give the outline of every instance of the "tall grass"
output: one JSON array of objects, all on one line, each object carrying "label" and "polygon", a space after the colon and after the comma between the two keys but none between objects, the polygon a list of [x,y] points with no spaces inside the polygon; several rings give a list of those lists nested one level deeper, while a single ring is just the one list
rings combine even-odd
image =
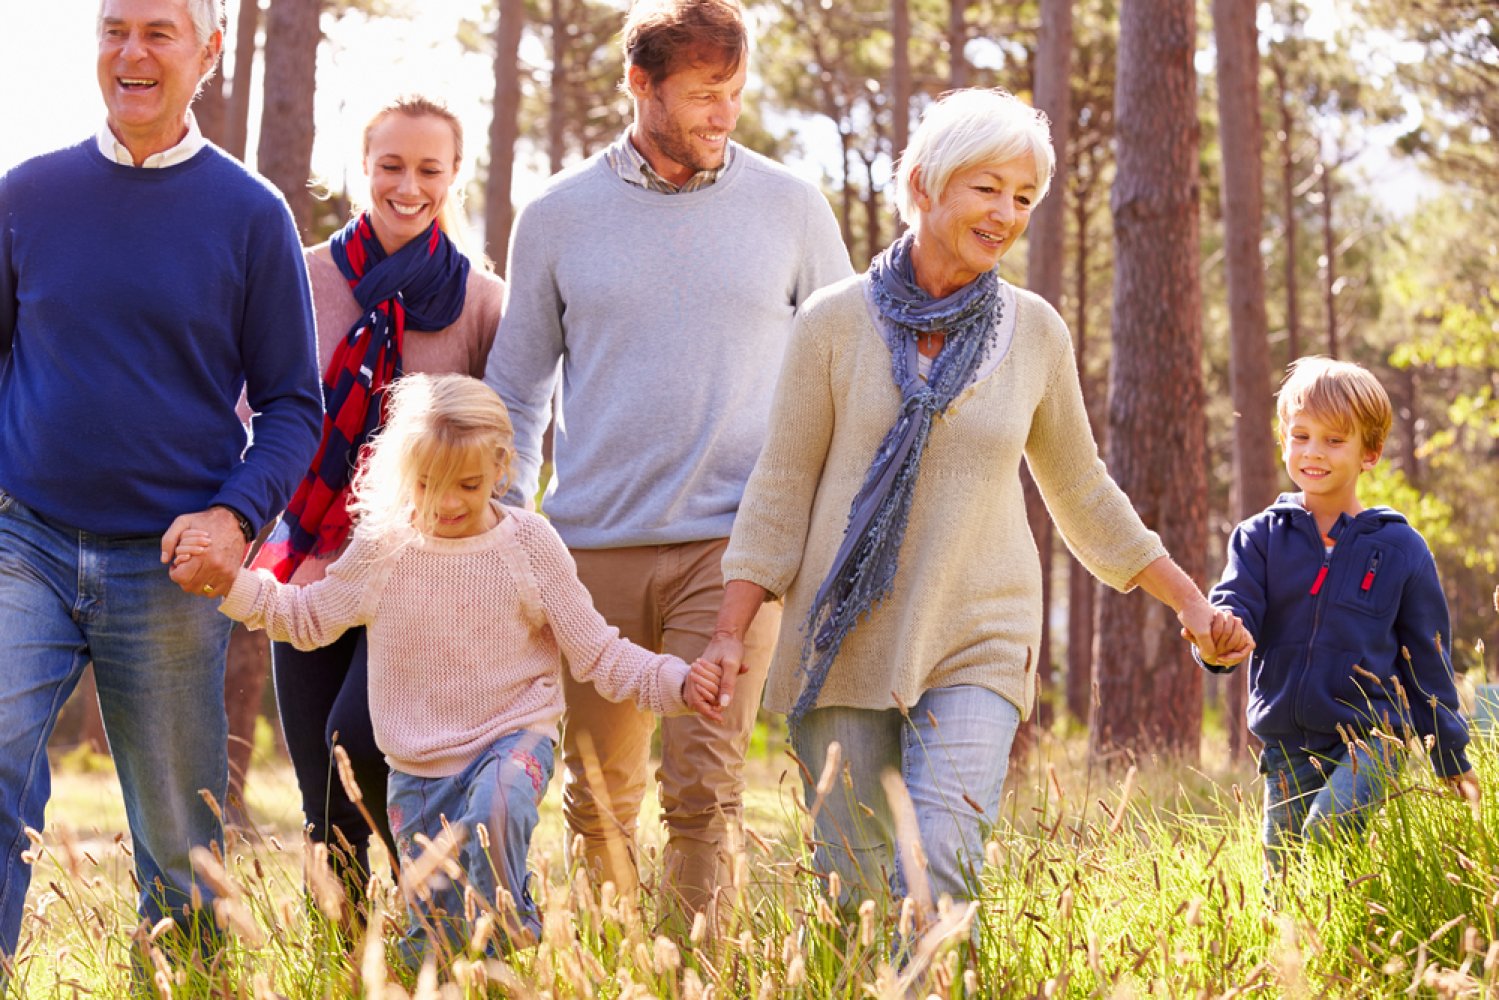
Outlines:
[{"label": "tall grass", "polygon": [[[128,996],[131,961],[142,961],[160,994],[181,997],[674,997],[1148,997],[1477,996],[1499,994],[1499,807],[1492,793],[1477,812],[1443,790],[1423,759],[1408,764],[1390,801],[1362,836],[1305,851],[1299,863],[1267,879],[1259,842],[1261,783],[1246,767],[1202,772],[1152,760],[1106,773],[1067,760],[1085,756],[1075,743],[1052,742],[1012,791],[990,840],[977,905],[948,907],[922,924],[915,907],[885,897],[839,906],[841,886],[810,873],[809,822],[784,757],[754,779],[781,790],[752,814],[732,845],[736,902],[725,909],[715,934],[700,920],[683,940],[659,934],[654,851],[647,845],[641,898],[622,900],[561,863],[554,803],[533,852],[545,922],[539,944],[518,950],[503,944],[499,917],[474,900],[470,938],[421,971],[405,970],[391,947],[406,915],[399,887],[379,881],[362,929],[341,929],[336,894],[317,878],[326,861],[294,837],[253,830],[231,834],[223,858],[200,859],[228,945],[212,969],[170,959],[167,928],[136,928],[127,841],[48,834],[31,847],[36,870],[22,953],[11,988],[25,997]],[[1482,740],[1471,753],[1488,789],[1499,781],[1499,753]],[[912,945],[904,965],[890,960],[901,943]]]}]

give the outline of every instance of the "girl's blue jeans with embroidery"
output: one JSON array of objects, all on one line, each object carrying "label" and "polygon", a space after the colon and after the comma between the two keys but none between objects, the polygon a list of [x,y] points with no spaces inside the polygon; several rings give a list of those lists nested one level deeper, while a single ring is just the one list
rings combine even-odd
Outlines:
[{"label": "girl's blue jeans with embroidery", "polygon": [[1335,837],[1357,836],[1364,828],[1386,795],[1390,780],[1400,772],[1404,753],[1367,738],[1362,745],[1339,745],[1320,754],[1276,744],[1267,745],[1261,753],[1259,770],[1265,777],[1263,840],[1268,864],[1274,872],[1282,868],[1287,856],[1305,842],[1326,842]]},{"label": "girl's blue jeans with embroidery", "polygon": [[[554,743],[549,737],[525,730],[504,735],[456,775],[438,778],[423,778],[392,770],[388,788],[388,813],[404,876],[409,866],[423,851],[415,836],[420,833],[435,841],[443,830],[443,821],[461,829],[461,845],[455,859],[462,868],[462,885],[439,870],[428,880],[426,899],[407,886],[409,928],[401,950],[414,965],[435,945],[455,954],[466,948],[469,925],[465,913],[484,913],[489,906],[498,910],[498,925],[516,945],[518,930],[539,938],[541,917],[528,889],[527,851],[538,820],[538,808],[554,770]],[[465,909],[465,888],[471,889],[479,901],[477,910]],[[442,941],[430,940],[429,933],[442,936]],[[514,902],[507,906],[500,889]]]}]

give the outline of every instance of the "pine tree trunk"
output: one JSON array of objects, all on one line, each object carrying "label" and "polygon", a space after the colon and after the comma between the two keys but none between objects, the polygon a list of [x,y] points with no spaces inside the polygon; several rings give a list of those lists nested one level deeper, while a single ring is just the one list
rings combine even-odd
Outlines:
[{"label": "pine tree trunk", "polygon": [[567,15],[563,0],[552,0],[550,8],[550,28],[552,64],[550,78],[550,90],[548,124],[548,146],[549,170],[553,175],[562,169],[564,161],[569,87],[568,80],[568,63],[569,55]]},{"label": "pine tree trunk", "polygon": [[[1109,413],[1109,469],[1190,577],[1202,581],[1206,509],[1206,466],[1201,357],[1198,214],[1198,132],[1194,67],[1195,9],[1192,0],[1124,0],[1121,11],[1116,98],[1117,172],[1111,201],[1115,223],[1115,290],[1112,325],[1114,342]],[[1192,761],[1199,754],[1203,682],[1169,609],[1140,593],[1123,595],[1107,590],[1100,601],[1098,678],[1101,702],[1091,741],[1097,754],[1119,745],[1170,752]]]},{"label": "pine tree trunk", "polygon": [[519,132],[520,84],[519,47],[525,21],[525,0],[501,0],[495,36],[493,115],[489,132],[490,156],[485,199],[485,249],[497,272],[504,275],[508,264],[508,243],[514,212],[512,199],[515,147]]},{"label": "pine tree trunk", "polygon": [[1285,69],[1280,60],[1274,59],[1271,64],[1277,90],[1277,99],[1281,120],[1279,136],[1284,232],[1284,278],[1286,301],[1287,363],[1301,357],[1299,314],[1297,256],[1297,227],[1295,189],[1294,124]]},{"label": "pine tree trunk", "polygon": [[969,65],[966,58],[966,43],[968,39],[968,30],[966,20],[967,0],[951,0],[949,7],[949,16],[947,34],[950,62],[949,86],[954,89],[969,86]]},{"label": "pine tree trunk", "polygon": [[257,0],[240,0],[234,35],[234,71],[228,103],[228,127],[224,149],[244,161],[248,137],[248,125],[253,69],[257,47],[257,36],[260,24],[260,8]]},{"label": "pine tree trunk", "polygon": [[314,100],[317,50],[322,37],[319,22],[321,0],[273,0],[267,13],[264,98],[257,155],[258,170],[284,194],[301,235],[307,237],[311,215],[311,196],[308,188],[314,132]]},{"label": "pine tree trunk", "polygon": [[[1234,455],[1235,463],[1234,508],[1239,521],[1254,515],[1274,500],[1276,494],[1275,461],[1271,428],[1271,388],[1264,283],[1264,264],[1260,248],[1263,226],[1262,133],[1259,106],[1259,61],[1255,0],[1213,0],[1215,46],[1217,53],[1219,121],[1230,335],[1230,379],[1235,418]],[[1249,747],[1246,716],[1248,663],[1227,676],[1225,715],[1231,756],[1241,756]]]},{"label": "pine tree trunk", "polygon": [[[1027,285],[1060,311],[1062,302],[1065,243],[1065,205],[1067,144],[1070,118],[1070,85],[1071,9],[1068,0],[1043,0],[1035,88],[1035,104],[1051,118],[1056,167],[1049,194],[1035,209],[1028,232]],[[1043,728],[1051,722],[1051,702],[1042,694],[1053,674],[1051,620],[1053,592],[1053,525],[1027,469],[1024,480],[1028,519],[1041,560],[1042,596],[1042,633],[1036,658],[1038,702],[1035,723]]]},{"label": "pine tree trunk", "polygon": [[910,126],[910,112],[912,93],[912,77],[910,63],[910,46],[911,26],[909,0],[891,0],[892,61],[891,86],[892,159],[898,159],[908,142]]},{"label": "pine tree trunk", "polygon": [[225,687],[225,704],[229,726],[228,758],[229,762],[229,779],[227,801],[224,805],[231,821],[245,826],[246,816],[243,805],[244,790],[253,752],[255,727],[270,671],[270,641],[265,632],[249,630],[237,623],[231,632],[226,660]]},{"label": "pine tree trunk", "polygon": [[1336,243],[1333,222],[1333,200],[1334,192],[1331,165],[1320,164],[1321,214],[1324,258],[1326,262],[1324,276],[1324,293],[1327,339],[1327,357],[1339,358],[1339,333],[1336,303],[1337,281]]},{"label": "pine tree trunk", "polygon": [[203,86],[193,103],[193,112],[203,136],[221,148],[227,148],[229,121],[229,104],[225,89],[221,63],[215,70],[211,78]]},{"label": "pine tree trunk", "polygon": [[[1091,725],[1097,580],[1074,558],[1069,555],[1068,650],[1066,697],[1068,711],[1073,719]],[[1073,331],[1076,347],[1076,364],[1095,437],[1099,436],[1095,397],[1088,367],[1088,313],[1089,221],[1092,209],[1093,172],[1086,183],[1077,183],[1074,200],[1074,212],[1077,243],[1073,278],[1075,293]],[[1107,442],[1099,440],[1100,449],[1106,449]]]}]

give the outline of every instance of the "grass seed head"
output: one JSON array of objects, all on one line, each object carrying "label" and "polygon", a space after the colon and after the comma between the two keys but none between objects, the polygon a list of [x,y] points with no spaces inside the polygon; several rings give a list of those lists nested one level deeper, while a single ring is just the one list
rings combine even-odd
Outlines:
[{"label": "grass seed head", "polygon": [[358,804],[363,801],[363,793],[359,787],[351,761],[347,752],[341,743],[335,743],[333,747],[333,753],[340,782],[347,796],[352,803]]},{"label": "grass seed head", "polygon": [[651,960],[651,966],[658,975],[668,975],[673,974],[681,967],[681,957],[680,952],[675,943],[669,938],[658,934],[653,944]]},{"label": "grass seed head", "polygon": [[869,948],[874,942],[874,920],[876,909],[876,902],[871,899],[866,899],[859,905],[858,912],[860,928],[859,933],[859,942],[862,947]]}]

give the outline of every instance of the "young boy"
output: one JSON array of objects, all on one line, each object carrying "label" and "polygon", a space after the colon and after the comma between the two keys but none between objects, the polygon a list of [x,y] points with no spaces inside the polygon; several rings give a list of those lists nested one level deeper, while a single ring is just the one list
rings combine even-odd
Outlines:
[{"label": "young boy", "polygon": [[[1249,728],[1264,744],[1259,770],[1266,776],[1264,839],[1269,860],[1278,866],[1286,849],[1301,839],[1323,836],[1332,828],[1361,830],[1403,757],[1399,740],[1411,728],[1428,742],[1433,766],[1463,796],[1476,800],[1480,787],[1464,753],[1470,734],[1459,711],[1451,664],[1449,614],[1432,555],[1422,538],[1398,512],[1386,507],[1363,508],[1356,494],[1358,477],[1377,463],[1393,418],[1388,396],[1373,375],[1357,365],[1313,356],[1292,363],[1278,396],[1279,434],[1287,473],[1301,492],[1283,494],[1266,511],[1238,525],[1230,539],[1225,575],[1209,596],[1214,605],[1237,614],[1257,644],[1250,666]],[[1205,661],[1207,668],[1221,672],[1232,668]]]}]

